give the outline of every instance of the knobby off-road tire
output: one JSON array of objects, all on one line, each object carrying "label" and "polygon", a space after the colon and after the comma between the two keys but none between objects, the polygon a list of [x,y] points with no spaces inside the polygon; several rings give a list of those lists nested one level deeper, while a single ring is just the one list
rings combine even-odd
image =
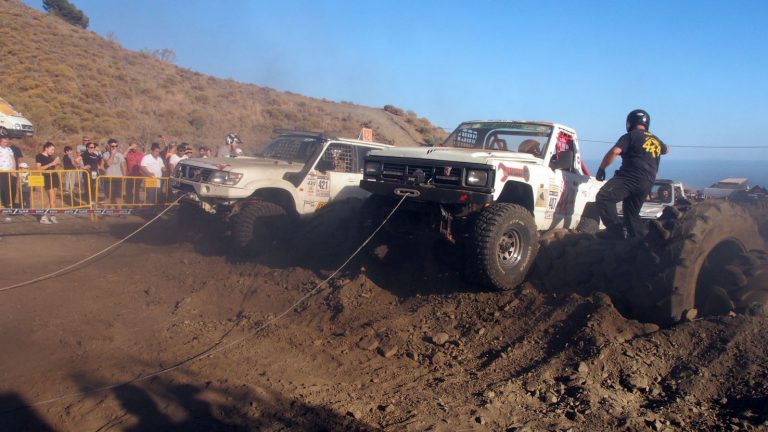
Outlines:
[{"label": "knobby off-road tire", "polygon": [[695,206],[685,213],[667,211],[660,221],[653,221],[646,242],[647,248],[638,255],[630,290],[627,294],[633,317],[646,321],[665,323],[680,321],[691,310],[696,308],[698,316],[718,314],[732,309],[749,297],[743,289],[747,284],[742,273],[754,273],[755,263],[738,266],[739,261],[750,260],[748,251],[762,249],[764,245],[753,219],[740,207],[727,202],[714,200]]},{"label": "knobby off-road tire", "polygon": [[237,214],[231,218],[231,235],[234,252],[239,256],[252,256],[269,249],[275,241],[286,220],[286,211],[278,205],[267,201],[257,201],[243,206]]},{"label": "knobby off-road tire", "polygon": [[537,229],[533,215],[521,205],[506,203],[497,203],[481,211],[473,226],[468,245],[467,268],[469,277],[482,285],[498,290],[510,290],[520,285],[531,267],[536,256],[539,246]]}]

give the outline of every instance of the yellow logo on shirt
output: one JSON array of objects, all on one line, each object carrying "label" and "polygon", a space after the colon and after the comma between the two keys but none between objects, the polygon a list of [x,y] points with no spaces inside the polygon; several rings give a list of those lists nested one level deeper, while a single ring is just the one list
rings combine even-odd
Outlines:
[{"label": "yellow logo on shirt", "polygon": [[645,132],[645,140],[643,144],[643,148],[655,158],[660,157],[661,153],[661,144],[655,136],[649,132]]}]

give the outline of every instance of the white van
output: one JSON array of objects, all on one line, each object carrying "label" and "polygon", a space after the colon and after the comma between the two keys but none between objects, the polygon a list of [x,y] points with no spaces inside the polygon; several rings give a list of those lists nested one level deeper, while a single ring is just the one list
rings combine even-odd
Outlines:
[{"label": "white van", "polygon": [[31,137],[34,133],[34,129],[32,123],[21,114],[14,109],[8,102],[1,98],[0,99],[0,136],[4,137],[7,136],[13,138]]}]

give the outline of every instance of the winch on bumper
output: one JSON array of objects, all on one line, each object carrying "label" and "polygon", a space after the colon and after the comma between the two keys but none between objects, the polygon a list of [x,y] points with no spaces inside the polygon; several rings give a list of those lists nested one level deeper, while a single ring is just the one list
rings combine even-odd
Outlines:
[{"label": "winch on bumper", "polygon": [[478,204],[483,205],[490,204],[494,198],[490,193],[440,188],[432,185],[411,185],[387,183],[370,180],[363,180],[359,183],[361,188],[373,194],[385,196],[408,196],[418,201],[431,202],[445,204]]}]

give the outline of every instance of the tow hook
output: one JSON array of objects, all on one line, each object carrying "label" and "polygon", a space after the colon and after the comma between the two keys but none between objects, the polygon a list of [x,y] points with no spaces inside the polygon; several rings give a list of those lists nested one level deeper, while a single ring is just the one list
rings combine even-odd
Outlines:
[{"label": "tow hook", "polygon": [[393,192],[394,194],[399,196],[416,197],[420,196],[420,192],[416,190],[404,188],[396,188]]}]

